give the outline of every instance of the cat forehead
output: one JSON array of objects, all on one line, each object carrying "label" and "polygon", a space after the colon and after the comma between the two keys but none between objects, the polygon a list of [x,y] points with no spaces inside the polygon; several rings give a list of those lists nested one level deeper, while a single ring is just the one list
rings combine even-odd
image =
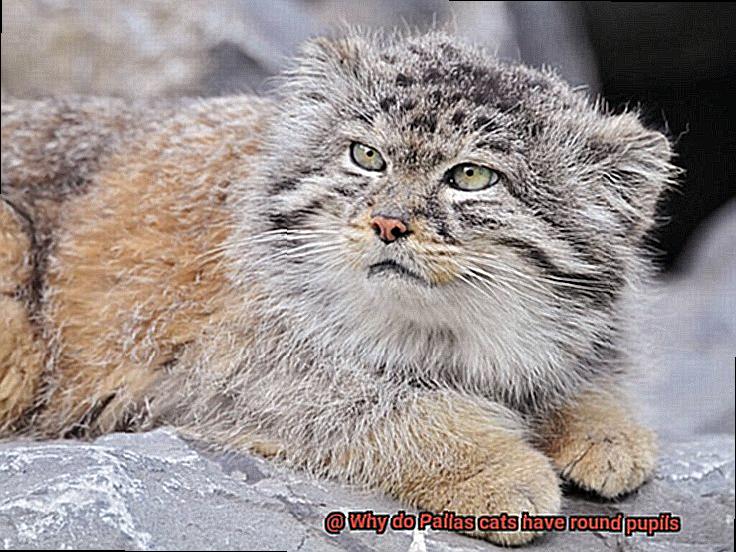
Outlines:
[{"label": "cat forehead", "polygon": [[364,90],[379,96],[378,101],[385,110],[393,101],[399,109],[405,106],[411,109],[417,104],[429,109],[446,109],[462,104],[468,109],[491,109],[504,112],[534,108],[551,103],[557,107],[574,102],[574,95],[566,84],[556,76],[524,66],[504,63],[483,51],[464,44],[447,35],[428,35],[408,40],[395,42],[378,49],[367,47],[359,54],[362,58],[355,69],[366,71],[371,82]]},{"label": "cat forehead", "polygon": [[581,105],[580,99],[558,76],[521,65],[504,63],[484,51],[465,44],[448,35],[432,34],[381,44],[363,42],[352,48],[353,62],[342,63],[341,79],[346,86],[346,93],[350,98],[347,104],[354,102],[360,107],[355,113],[370,117],[383,113],[398,129],[419,131],[428,134],[455,129],[470,131],[494,130],[502,127],[540,125],[549,113],[555,113],[555,119],[560,119],[570,107]]},{"label": "cat forehead", "polygon": [[470,135],[473,139],[464,143],[480,147],[488,147],[508,153],[526,148],[525,144],[544,126],[560,124],[567,110],[576,102],[567,85],[556,77],[522,66],[505,64],[483,52],[445,42],[430,44],[409,42],[383,50],[371,63],[379,66],[371,76],[373,85],[362,88],[377,118],[384,121],[385,134],[399,140],[418,133],[422,138],[412,155],[437,161],[448,155],[452,157],[453,144]]},{"label": "cat forehead", "polygon": [[296,70],[283,85],[282,125],[287,134],[318,135],[328,144],[352,134],[352,139],[393,151],[393,157],[403,153],[410,165],[438,165],[448,160],[492,149],[506,153],[531,155],[541,142],[540,137],[564,137],[570,130],[575,131],[592,109],[584,97],[551,72],[537,70],[524,65],[503,62],[483,50],[464,43],[449,35],[436,33],[388,40],[357,35],[339,39],[316,39],[305,46]]}]

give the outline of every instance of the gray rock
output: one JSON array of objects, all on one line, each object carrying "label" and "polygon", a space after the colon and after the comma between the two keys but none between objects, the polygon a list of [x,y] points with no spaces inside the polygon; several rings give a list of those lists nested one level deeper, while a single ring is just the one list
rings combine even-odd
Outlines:
[{"label": "gray rock", "polygon": [[[112,434],[90,443],[74,441],[33,442],[23,441],[0,443],[0,546],[7,548],[242,549],[324,551],[332,550],[471,551],[495,549],[491,544],[442,531],[409,532],[390,530],[380,536],[372,532],[347,530],[333,537],[323,531],[324,517],[331,511],[371,510],[390,514],[407,508],[385,497],[285,470],[254,456],[205,453],[167,428],[144,434]],[[680,533],[626,536],[612,533],[561,533],[547,535],[529,550],[724,550],[733,549],[734,497],[734,439],[726,436],[713,436],[666,446],[656,477],[638,492],[616,502],[601,501],[580,493],[568,493],[563,510],[568,514],[655,515],[665,511],[681,517],[683,529]]]},{"label": "gray rock", "polygon": [[640,363],[642,373],[636,388],[642,407],[641,418],[664,438],[678,440],[705,433],[734,433],[736,340],[736,213],[736,199],[722,208],[693,235],[683,256],[681,272],[661,281],[646,309],[650,314],[636,331],[638,338],[646,341]]}]

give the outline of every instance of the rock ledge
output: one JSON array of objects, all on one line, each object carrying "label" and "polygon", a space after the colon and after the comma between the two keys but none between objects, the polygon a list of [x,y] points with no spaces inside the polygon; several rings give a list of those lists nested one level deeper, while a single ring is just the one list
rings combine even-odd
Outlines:
[{"label": "rock ledge", "polygon": [[[392,514],[405,507],[385,497],[279,469],[261,459],[247,455],[216,455],[201,452],[167,428],[144,434],[112,434],[88,443],[69,441],[0,443],[0,548],[234,549],[324,551],[406,550],[411,552],[492,550],[497,548],[481,541],[439,531],[405,532],[388,530],[384,535],[347,530],[333,537],[323,531],[324,516],[331,511],[371,510]],[[566,514],[653,515],[668,511],[682,519],[682,529],[679,533],[626,536],[610,533],[563,533],[546,535],[528,550],[676,550],[697,551],[734,550],[734,439],[729,436],[709,436],[685,443],[672,443],[665,447],[656,477],[638,492],[616,502],[606,502],[573,492],[566,495],[564,510]]]}]

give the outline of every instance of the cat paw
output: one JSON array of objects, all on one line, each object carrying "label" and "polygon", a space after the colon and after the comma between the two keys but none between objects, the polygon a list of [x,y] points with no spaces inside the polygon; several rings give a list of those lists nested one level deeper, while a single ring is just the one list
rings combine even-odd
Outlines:
[{"label": "cat paw", "polygon": [[[519,517],[522,512],[527,512],[531,515],[552,515],[558,513],[561,505],[561,494],[558,477],[548,458],[528,444],[518,442],[516,451],[509,450],[478,467],[478,471],[470,477],[454,483],[437,483],[432,496],[420,502],[434,512],[450,511],[460,515],[498,515],[503,513]],[[510,546],[526,544],[542,533],[531,531],[484,531],[476,529],[465,533],[471,536],[484,539],[499,545]]]},{"label": "cat paw", "polygon": [[589,428],[565,435],[551,451],[550,456],[563,478],[586,490],[593,491],[605,498],[612,498],[635,490],[651,475],[656,463],[656,440],[652,431],[634,424],[624,426]]}]

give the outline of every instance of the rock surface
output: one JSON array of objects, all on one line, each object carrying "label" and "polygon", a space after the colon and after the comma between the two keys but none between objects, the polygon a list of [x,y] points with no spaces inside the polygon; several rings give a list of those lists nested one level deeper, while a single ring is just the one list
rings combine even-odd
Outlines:
[{"label": "rock surface", "polygon": [[[371,510],[384,513],[396,513],[403,505],[384,497],[281,469],[253,456],[204,453],[166,428],[144,434],[111,434],[90,443],[72,441],[0,443],[0,548],[235,549],[325,551],[475,551],[496,549],[490,544],[442,531],[409,532],[391,531],[378,535],[372,532],[346,530],[334,537],[323,531],[324,516],[331,511]],[[728,436],[712,436],[665,447],[657,476],[637,493],[615,502],[605,502],[577,493],[567,493],[564,510],[567,514],[654,515],[667,511],[682,518],[681,533],[626,536],[613,533],[562,533],[546,535],[529,550],[733,550],[734,510],[734,439]]]},{"label": "rock surface", "polygon": [[640,363],[644,372],[636,388],[643,409],[641,419],[655,428],[662,439],[681,439],[705,433],[734,433],[735,408],[736,320],[736,199],[722,208],[692,236],[690,245],[683,256],[681,273],[659,282],[659,289],[648,308],[651,314],[637,332],[648,340],[646,353]]}]

